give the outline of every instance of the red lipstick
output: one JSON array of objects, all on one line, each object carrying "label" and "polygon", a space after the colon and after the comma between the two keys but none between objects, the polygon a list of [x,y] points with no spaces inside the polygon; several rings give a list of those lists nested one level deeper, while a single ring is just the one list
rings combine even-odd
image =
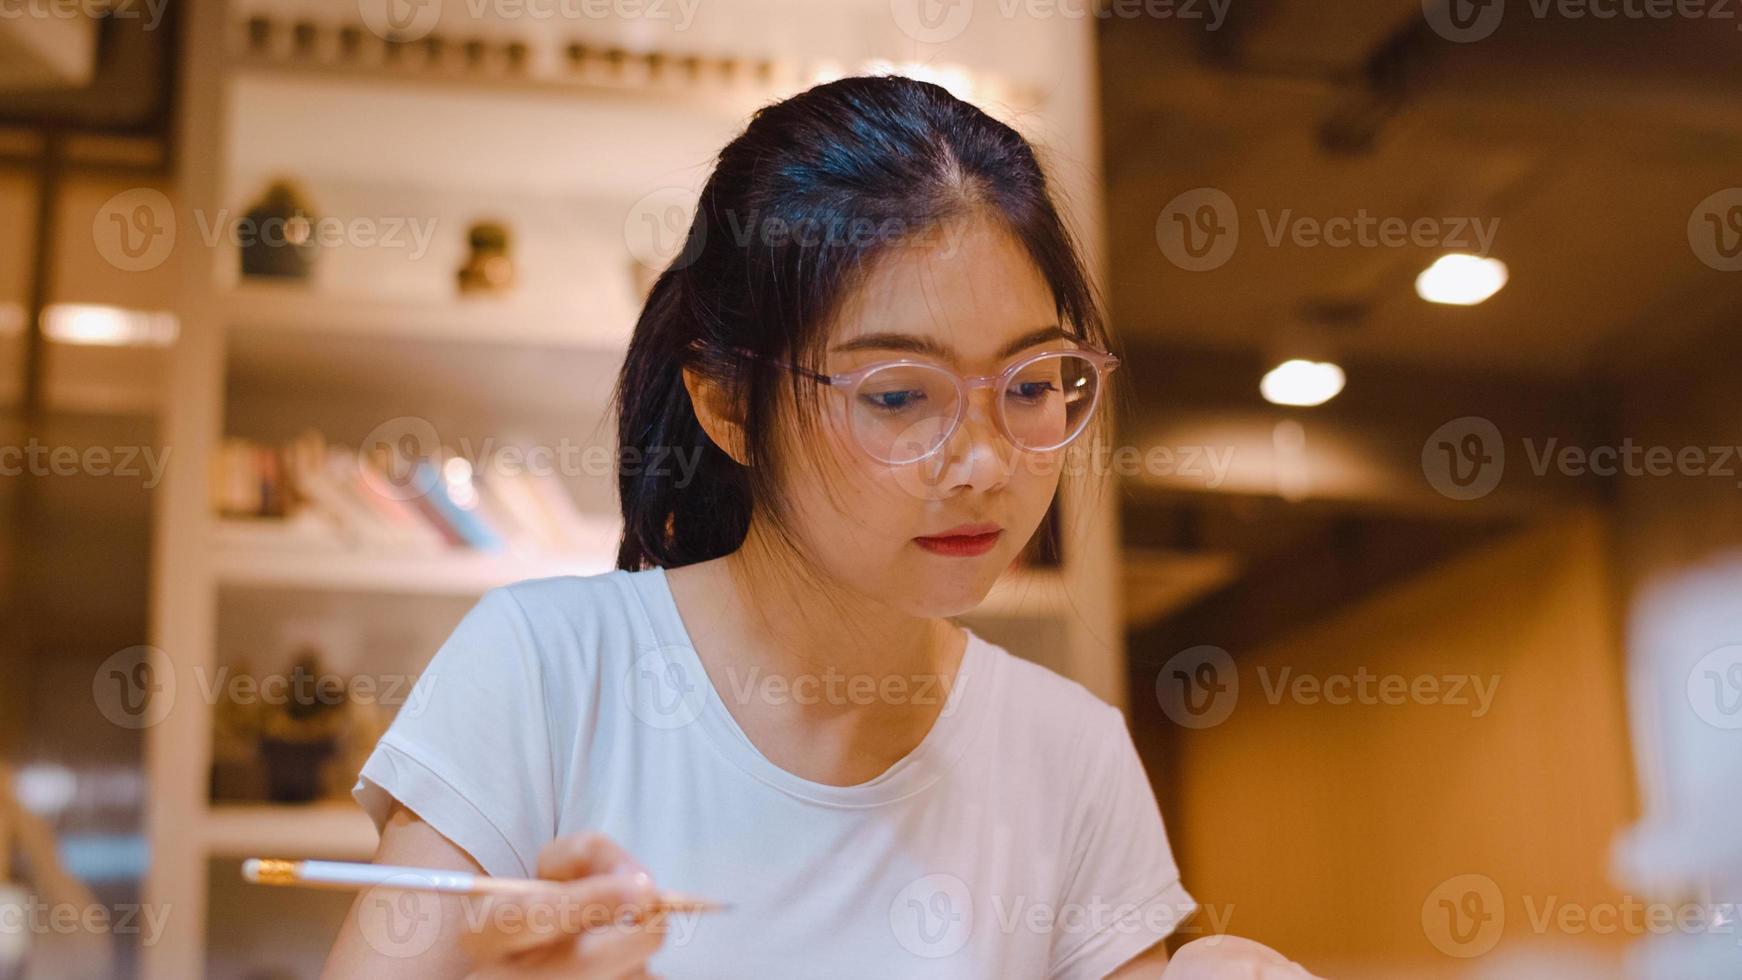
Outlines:
[{"label": "red lipstick", "polygon": [[926,550],[939,555],[957,557],[969,557],[985,554],[997,544],[1004,530],[998,525],[989,523],[962,524],[937,535],[915,537],[914,542]]}]

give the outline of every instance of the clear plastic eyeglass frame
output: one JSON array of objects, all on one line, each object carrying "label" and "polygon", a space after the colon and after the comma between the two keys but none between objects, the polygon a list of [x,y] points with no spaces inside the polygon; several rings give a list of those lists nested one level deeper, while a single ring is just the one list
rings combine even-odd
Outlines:
[{"label": "clear plastic eyeglass frame", "polygon": [[1090,403],[1063,438],[1046,445],[1028,445],[1016,433],[1009,420],[1006,399],[994,398],[994,421],[1002,436],[1019,450],[1032,453],[1052,452],[1062,448],[1083,434],[1098,408],[1108,375],[1121,362],[1115,354],[1090,348],[1051,349],[1021,358],[994,375],[965,376],[932,361],[904,358],[879,361],[833,375],[811,371],[784,359],[770,358],[745,348],[732,347],[733,353],[770,362],[841,391],[853,404],[866,381],[893,368],[911,368],[935,372],[940,379],[948,378],[957,393],[954,412],[941,432],[931,438],[935,445],[917,455],[889,457],[874,450],[854,428],[855,441],[870,457],[888,465],[906,465],[927,459],[949,444],[967,414],[971,392],[985,386],[1004,391],[1021,372],[1045,360],[1068,357],[1081,358],[1091,364],[1095,380]]}]

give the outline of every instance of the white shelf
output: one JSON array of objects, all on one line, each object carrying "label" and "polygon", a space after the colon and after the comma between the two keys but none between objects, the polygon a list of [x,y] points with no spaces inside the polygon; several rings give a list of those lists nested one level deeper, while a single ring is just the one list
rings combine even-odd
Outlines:
[{"label": "white shelf", "polygon": [[274,804],[214,804],[208,809],[204,820],[203,844],[208,857],[237,858],[258,857],[303,858],[366,861],[373,856],[379,839],[372,822],[360,808],[346,801],[298,805]]},{"label": "white shelf", "polygon": [[565,575],[589,575],[611,570],[611,556],[560,556],[529,558],[455,550],[449,553],[429,556],[409,556],[320,551],[300,552],[229,548],[214,551],[212,566],[221,585],[426,595],[477,596],[495,587],[526,579]]},{"label": "white shelf", "polygon": [[231,329],[503,344],[521,344],[616,352],[625,348],[632,323],[599,311],[532,303],[522,299],[485,297],[399,298],[321,292],[309,285],[247,282],[222,293],[221,302],[226,325]]}]

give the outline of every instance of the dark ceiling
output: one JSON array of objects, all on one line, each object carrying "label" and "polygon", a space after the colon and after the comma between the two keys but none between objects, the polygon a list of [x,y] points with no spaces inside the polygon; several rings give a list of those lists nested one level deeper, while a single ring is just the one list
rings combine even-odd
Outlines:
[{"label": "dark ceiling", "polygon": [[[1569,17],[1565,11],[1675,8],[1639,0],[1520,0],[1454,1],[1474,16],[1495,8],[1503,15],[1485,38],[1458,44],[1438,34],[1421,0],[1233,0],[1214,31],[1210,19],[1109,17],[1101,25],[1112,309],[1128,344],[1280,352],[1303,342],[1353,360],[1562,376],[1617,373],[1718,323],[1742,297],[1742,275],[1709,267],[1690,244],[1690,222],[1709,195],[1742,183],[1742,9],[1713,2],[1709,18]],[[1184,271],[1157,244],[1157,222],[1177,196],[1202,188],[1223,191],[1239,219],[1239,242],[1225,263],[1209,271]],[[1496,298],[1472,309],[1429,305],[1413,294],[1414,276],[1442,251],[1431,242],[1475,244],[1474,221],[1493,231],[1491,254],[1510,264],[1511,282]],[[1420,244],[1336,247],[1291,241],[1297,222],[1361,218],[1439,221]]]}]

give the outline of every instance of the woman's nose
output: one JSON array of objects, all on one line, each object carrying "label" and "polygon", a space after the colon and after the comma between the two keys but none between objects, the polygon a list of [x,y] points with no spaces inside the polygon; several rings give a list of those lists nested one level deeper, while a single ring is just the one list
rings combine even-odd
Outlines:
[{"label": "woman's nose", "polygon": [[964,486],[983,492],[1002,484],[1008,478],[1011,454],[1016,450],[1002,434],[995,417],[995,402],[991,391],[982,389],[971,393],[960,423],[936,458],[938,463],[932,483],[942,489]]}]

